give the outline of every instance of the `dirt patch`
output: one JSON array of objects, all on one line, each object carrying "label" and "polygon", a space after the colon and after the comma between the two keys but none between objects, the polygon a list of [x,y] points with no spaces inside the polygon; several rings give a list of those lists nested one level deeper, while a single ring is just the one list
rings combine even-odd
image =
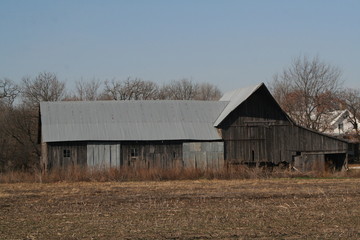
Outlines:
[{"label": "dirt patch", "polygon": [[63,183],[41,184],[0,184],[0,239],[247,239],[251,238],[264,239],[340,239],[360,239],[360,192],[360,179],[273,179],[271,180],[220,180],[180,181],[152,182]]}]

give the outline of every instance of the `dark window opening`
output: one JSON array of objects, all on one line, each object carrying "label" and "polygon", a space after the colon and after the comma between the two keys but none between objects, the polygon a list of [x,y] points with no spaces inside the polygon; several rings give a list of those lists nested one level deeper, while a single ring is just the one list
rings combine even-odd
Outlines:
[{"label": "dark window opening", "polygon": [[172,156],[173,154],[173,158],[176,158],[176,152],[173,152]]},{"label": "dark window opening", "polygon": [[255,161],[255,153],[253,149],[252,152],[252,161]]},{"label": "dark window opening", "polygon": [[70,150],[68,149],[64,149],[63,152],[63,157],[65,158],[69,158],[70,156]]},{"label": "dark window opening", "polygon": [[135,158],[139,156],[139,153],[138,148],[131,148],[130,153],[131,158]]}]

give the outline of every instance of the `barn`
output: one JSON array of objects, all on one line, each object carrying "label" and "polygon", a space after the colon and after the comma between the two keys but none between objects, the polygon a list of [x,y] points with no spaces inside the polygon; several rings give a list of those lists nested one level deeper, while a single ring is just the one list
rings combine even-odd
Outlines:
[{"label": "barn", "polygon": [[323,170],[328,166],[339,169],[346,165],[349,155],[353,154],[352,145],[345,141],[301,127],[295,124],[279,106],[265,85],[262,83],[257,85],[238,89],[227,93],[218,101],[193,101],[157,100],[137,101],[41,102],[40,107],[40,132],[39,136],[42,151],[41,162],[44,169],[77,165],[96,167],[167,168],[181,168],[220,169],[234,165],[245,164],[257,166],[287,164],[302,170]]}]

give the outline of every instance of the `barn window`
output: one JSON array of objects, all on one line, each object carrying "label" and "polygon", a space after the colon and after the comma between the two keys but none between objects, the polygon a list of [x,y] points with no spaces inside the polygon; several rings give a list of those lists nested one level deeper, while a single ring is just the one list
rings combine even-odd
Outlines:
[{"label": "barn window", "polygon": [[131,158],[135,158],[139,156],[139,153],[138,148],[131,148],[130,150],[130,154]]},{"label": "barn window", "polygon": [[70,150],[68,149],[64,149],[63,152],[63,157],[65,158],[69,158],[70,156]]}]

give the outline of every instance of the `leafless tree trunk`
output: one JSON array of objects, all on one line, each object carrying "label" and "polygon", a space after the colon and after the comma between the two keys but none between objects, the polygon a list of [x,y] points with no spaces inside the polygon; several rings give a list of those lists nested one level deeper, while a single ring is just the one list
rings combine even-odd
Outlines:
[{"label": "leafless tree trunk", "polygon": [[328,112],[333,110],[338,107],[337,95],[340,89],[341,83],[341,71],[337,68],[321,61],[316,57],[312,59],[305,57],[299,57],[294,59],[291,65],[280,74],[275,75],[272,84],[272,90],[276,99],[284,110],[299,124],[308,128],[325,131],[327,127],[326,120],[326,116]]}]

